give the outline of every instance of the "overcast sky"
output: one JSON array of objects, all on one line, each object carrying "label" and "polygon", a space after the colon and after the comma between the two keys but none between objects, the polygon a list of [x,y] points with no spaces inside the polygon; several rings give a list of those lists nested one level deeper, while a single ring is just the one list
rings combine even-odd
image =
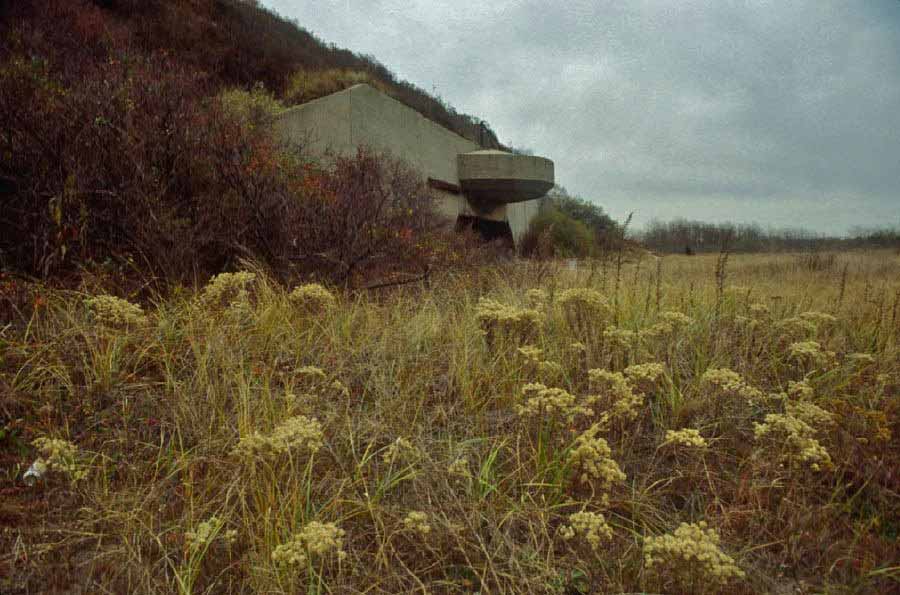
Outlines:
[{"label": "overcast sky", "polygon": [[504,142],[554,159],[558,184],[597,203],[621,221],[632,210],[635,224],[681,217],[711,221],[757,222],[765,226],[804,227],[827,233],[843,233],[853,226],[900,225],[900,0],[779,0],[775,1],[611,0],[510,0],[435,2],[424,0],[263,0],[263,4],[292,19],[325,41],[375,57],[400,77],[441,96],[458,110],[486,119]]}]

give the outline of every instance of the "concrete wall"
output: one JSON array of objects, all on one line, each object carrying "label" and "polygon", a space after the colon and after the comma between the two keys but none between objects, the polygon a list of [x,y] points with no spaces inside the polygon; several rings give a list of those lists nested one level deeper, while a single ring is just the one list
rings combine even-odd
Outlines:
[{"label": "concrete wall", "polygon": [[[359,84],[340,92],[286,110],[279,117],[276,127],[286,142],[300,145],[307,155],[322,156],[329,152],[351,156],[358,146],[368,146],[376,150],[405,161],[421,172],[424,178],[432,178],[459,186],[457,155],[480,149],[476,143],[456,134],[423,116],[413,109],[365,84]],[[434,189],[440,213],[453,223],[459,215],[469,215],[500,221],[508,220],[514,237],[517,242],[526,228],[531,215],[537,212],[538,200],[498,206],[489,212],[475,212],[464,195]]]},{"label": "concrete wall", "polygon": [[513,237],[517,245],[526,231],[532,218],[537,215],[540,207],[540,199],[512,203],[506,204],[506,213]]},{"label": "concrete wall", "polygon": [[324,97],[290,108],[279,114],[276,124],[276,130],[286,143],[297,146],[307,155],[320,157],[330,152],[349,156],[355,149],[351,137],[351,98],[349,90],[345,91]]}]

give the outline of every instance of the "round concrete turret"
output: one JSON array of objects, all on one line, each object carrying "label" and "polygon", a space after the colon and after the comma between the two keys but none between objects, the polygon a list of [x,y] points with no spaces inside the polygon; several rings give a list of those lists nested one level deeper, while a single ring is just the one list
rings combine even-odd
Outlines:
[{"label": "round concrete turret", "polygon": [[494,203],[510,203],[531,200],[542,196],[554,186],[554,165],[552,161],[542,157],[521,155],[495,150],[479,150],[458,155],[458,173],[461,189],[473,200]]}]

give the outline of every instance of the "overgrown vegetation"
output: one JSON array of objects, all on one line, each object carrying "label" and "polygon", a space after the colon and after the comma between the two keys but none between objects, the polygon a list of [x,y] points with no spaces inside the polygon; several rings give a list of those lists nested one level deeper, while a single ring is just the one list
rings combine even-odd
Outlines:
[{"label": "overgrown vegetation", "polygon": [[536,216],[531,220],[528,230],[522,239],[520,249],[523,254],[530,257],[539,258],[555,257],[562,258],[583,258],[594,255],[597,249],[597,243],[594,235],[585,223],[566,214],[550,203],[544,206]]},{"label": "overgrown vegetation", "polygon": [[523,255],[534,257],[547,257],[582,258],[596,255],[600,252],[620,248],[624,239],[624,230],[598,205],[581,197],[569,195],[565,188],[556,185],[542,200],[541,211],[532,221],[519,249]]},{"label": "overgrown vegetation", "polygon": [[[137,275],[141,283],[192,281],[234,266],[239,258],[252,256],[282,279],[299,271],[350,284],[362,261],[380,261],[382,269],[397,269],[433,247],[428,193],[394,165],[361,153],[354,164],[344,161],[326,173],[283,151],[270,134],[268,120],[284,106],[366,79],[443,124],[465,134],[475,119],[457,114],[419,90],[398,81],[376,62],[326,45],[255,4],[228,0],[161,2],[51,0],[47,2],[4,3],[0,9],[0,240],[0,267],[34,276],[59,279],[85,268]],[[366,247],[322,243],[341,235],[346,245],[362,215],[376,216],[365,224]],[[324,223],[310,218],[326,212],[335,218]],[[312,256],[327,264],[313,270]]]},{"label": "overgrown vegetation", "polygon": [[[256,268],[215,278],[197,292],[176,290],[141,306],[91,291],[56,291],[3,278],[0,371],[4,492],[0,591],[9,592],[251,592],[384,593],[417,592],[570,593],[623,592],[715,593],[804,592],[889,592],[898,589],[900,330],[900,259],[885,251],[837,255],[835,268],[814,270],[787,256],[669,257],[648,266],[646,259],[601,272],[548,269],[546,263],[514,263],[433,277],[431,287],[406,286],[383,296],[337,292],[315,285],[283,288]],[[26,486],[21,475],[35,460],[40,477]]]}]

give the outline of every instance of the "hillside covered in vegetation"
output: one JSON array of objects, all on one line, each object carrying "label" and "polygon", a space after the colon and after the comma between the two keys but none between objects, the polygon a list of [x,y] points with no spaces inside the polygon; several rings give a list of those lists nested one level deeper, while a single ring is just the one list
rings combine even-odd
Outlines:
[{"label": "hillside covered in vegetation", "polygon": [[[253,3],[236,0],[47,0],[0,4],[0,218],[0,267],[40,277],[58,277],[83,267],[110,266],[159,279],[184,280],[211,275],[249,255],[285,272],[298,260],[316,255],[347,278],[370,247],[346,247],[335,255],[335,230],[313,225],[329,201],[337,186],[372,192],[394,196],[398,175],[387,173],[394,166],[361,158],[350,169],[380,168],[376,176],[369,170],[354,181],[328,182],[320,171],[283,152],[266,131],[265,120],[273,111],[366,80],[437,122],[465,136],[478,139],[476,118],[457,112],[409,83],[398,80],[376,60],[325,44],[301,28]],[[411,238],[413,229],[427,226],[419,212],[405,220],[379,220],[371,220],[369,239],[382,245],[390,234]],[[297,229],[315,228],[313,245],[298,245]],[[346,192],[335,202],[356,213],[360,203]],[[399,205],[422,191],[409,186]]]}]

